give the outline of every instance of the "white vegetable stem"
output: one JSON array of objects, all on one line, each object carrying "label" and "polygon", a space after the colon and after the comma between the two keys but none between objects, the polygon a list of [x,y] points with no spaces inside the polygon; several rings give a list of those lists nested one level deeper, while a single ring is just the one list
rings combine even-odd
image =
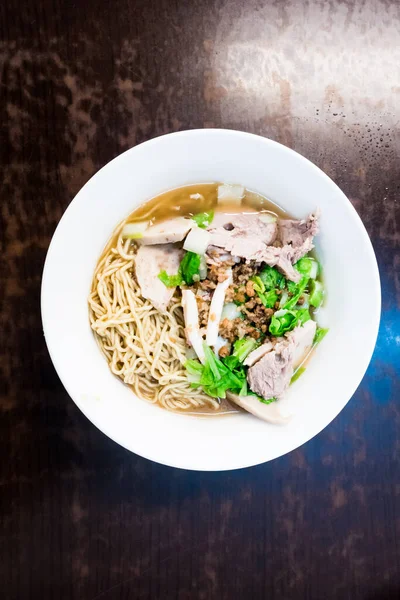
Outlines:
[{"label": "white vegetable stem", "polygon": [[230,268],[227,272],[228,278],[220,283],[218,283],[213,295],[210,307],[210,311],[208,320],[206,338],[206,342],[208,346],[214,346],[217,341],[220,321],[224,305],[225,295],[228,288],[232,281],[232,272]]},{"label": "white vegetable stem", "polygon": [[143,233],[145,232],[149,225],[149,221],[142,221],[144,222],[129,223],[124,226],[122,230],[122,237],[132,239],[139,239],[143,237]]},{"label": "white vegetable stem", "polygon": [[242,185],[234,184],[223,184],[218,187],[218,204],[236,204],[240,205],[244,195],[244,188]]},{"label": "white vegetable stem", "polygon": [[238,307],[232,302],[224,305],[221,317],[222,320],[226,318],[229,320],[233,320],[237,318],[241,317],[242,314]]},{"label": "white vegetable stem", "polygon": [[207,231],[198,227],[193,227],[190,231],[187,236],[183,246],[183,249],[200,255],[204,255],[210,242],[211,234]]},{"label": "white vegetable stem", "polygon": [[205,360],[205,356],[203,346],[203,340],[200,334],[199,327],[198,307],[194,293],[190,290],[182,289],[182,303],[184,312],[185,328],[185,332],[188,343],[192,346],[200,361],[204,364]]},{"label": "white vegetable stem", "polygon": [[215,354],[217,354],[218,356],[219,351],[222,347],[227,346],[229,349],[231,346],[231,344],[224,338],[218,335],[217,340],[213,347]]},{"label": "white vegetable stem", "polygon": [[310,273],[310,278],[315,279],[317,278],[318,272],[318,263],[316,260],[312,259],[312,267]]},{"label": "white vegetable stem", "polygon": [[202,255],[200,259],[199,272],[200,280],[203,280],[207,278],[207,264],[205,255]]},{"label": "white vegetable stem", "polygon": [[285,305],[289,298],[288,293],[286,290],[284,290],[281,295],[281,297],[279,303],[279,307],[281,308]]}]

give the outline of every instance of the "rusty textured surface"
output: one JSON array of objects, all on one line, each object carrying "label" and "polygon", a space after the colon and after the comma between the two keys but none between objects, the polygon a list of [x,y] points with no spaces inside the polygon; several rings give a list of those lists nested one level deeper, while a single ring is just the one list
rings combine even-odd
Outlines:
[{"label": "rusty textured surface", "polygon": [[[400,386],[400,252],[399,248],[400,148],[400,4],[394,0],[303,1],[233,0],[108,0],[22,2],[7,0],[0,5],[0,316],[0,578],[2,599],[113,600],[138,599],[297,599],[379,600],[400,598]],[[342,187],[363,219],[377,253],[383,285],[383,316],[377,348],[363,383],[341,415],[315,439],[286,457],[256,468],[224,474],[195,474],[161,467],[126,452],[96,430],[68,398],[53,369],[44,344],[39,313],[40,277],[46,250],[57,223],[72,197],[95,171],[126,148],[161,133],[202,126],[239,128],[277,139],[313,160]]]}]

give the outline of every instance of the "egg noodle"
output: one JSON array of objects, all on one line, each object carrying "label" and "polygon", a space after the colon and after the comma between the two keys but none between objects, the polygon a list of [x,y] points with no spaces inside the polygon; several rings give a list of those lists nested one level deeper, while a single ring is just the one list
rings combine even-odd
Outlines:
[{"label": "egg noodle", "polygon": [[105,250],[95,270],[89,301],[90,322],[98,345],[105,356],[112,373],[120,377],[140,397],[151,403],[158,403],[169,410],[186,410],[204,408],[219,410],[219,401],[205,394],[201,390],[192,388],[183,365],[186,360],[186,347],[184,328],[183,311],[179,291],[175,294],[166,313],[161,313],[147,300],[143,298],[135,276],[135,259],[136,245],[130,240],[123,239],[121,234],[125,221],[120,226]]}]

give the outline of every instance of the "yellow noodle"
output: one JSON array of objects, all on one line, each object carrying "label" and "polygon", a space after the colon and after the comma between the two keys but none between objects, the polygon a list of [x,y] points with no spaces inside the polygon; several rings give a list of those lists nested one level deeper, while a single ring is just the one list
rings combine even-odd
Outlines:
[{"label": "yellow noodle", "polygon": [[[206,395],[200,390],[191,388],[184,367],[186,346],[184,334],[184,324],[180,293],[176,292],[167,314],[161,313],[147,300],[142,297],[135,277],[134,260],[135,246],[129,240],[125,240],[119,235],[116,244],[109,243],[95,270],[89,302],[90,323],[95,335],[97,343],[104,355],[112,372],[123,380],[140,397],[151,403],[158,403],[168,410],[190,410],[206,407],[218,410],[220,404],[217,400]],[[117,229],[120,234],[124,223]]]}]

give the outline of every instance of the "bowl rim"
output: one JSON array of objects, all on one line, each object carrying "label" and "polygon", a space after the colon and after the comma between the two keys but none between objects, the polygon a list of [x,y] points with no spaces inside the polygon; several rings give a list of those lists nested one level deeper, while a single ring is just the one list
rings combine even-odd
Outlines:
[{"label": "bowl rim", "polygon": [[[241,469],[259,465],[289,453],[311,440],[327,427],[340,413],[355,393],[364,377],[372,358],[378,336],[381,314],[381,288],[378,264],[371,240],[361,218],[347,196],[329,176],[310,160],[295,150],[267,137],[239,130],[219,128],[205,128],[203,129],[192,129],[169,133],[157,136],[134,146],[119,154],[96,171],[78,191],[65,210],[55,229],[50,242],[43,267],[40,298],[41,306],[41,316],[44,336],[50,357],[57,374],[68,395],[91,423],[95,425],[100,431],[119,445],[130,451],[156,463],[171,467],[189,470],[202,471],[224,471]],[[82,192],[99,174],[103,170],[126,154],[135,154],[137,150],[145,145],[149,147],[167,138],[222,135],[234,137],[253,138],[278,149],[282,152],[296,155],[297,159],[304,163],[305,167],[324,179],[327,184],[341,197],[360,228],[365,243],[364,250],[368,253],[373,272],[371,276],[371,287],[374,297],[373,308],[368,325],[369,333],[369,341],[368,360],[356,379],[350,394],[346,394],[348,398],[335,414],[331,420],[321,427],[305,440],[295,445],[289,450],[283,453],[279,452],[267,460],[263,458],[257,462],[244,460],[243,464],[214,469],[193,467],[166,460],[155,456],[151,453],[138,452],[117,439],[115,435],[109,432],[107,426],[98,423],[96,419],[89,415],[83,403],[78,401],[70,392],[68,378],[64,376],[64,370],[56,355],[53,346],[45,336],[49,326],[45,309],[45,298],[50,285],[48,274],[58,231],[74,205],[78,203]],[[192,416],[182,414],[181,417]]]}]

